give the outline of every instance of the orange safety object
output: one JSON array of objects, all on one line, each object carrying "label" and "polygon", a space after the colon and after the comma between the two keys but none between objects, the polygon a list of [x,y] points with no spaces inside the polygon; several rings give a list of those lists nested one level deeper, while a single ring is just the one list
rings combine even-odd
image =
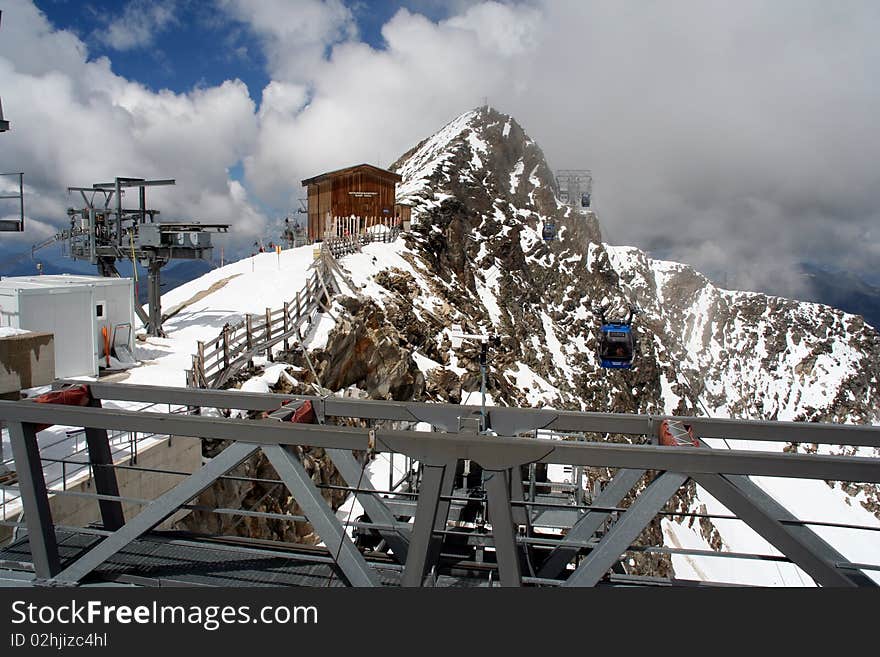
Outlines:
[{"label": "orange safety object", "polygon": [[664,419],[661,423],[659,433],[659,441],[661,445],[675,447],[680,446],[699,447],[699,441],[694,435],[691,426],[677,420]]},{"label": "orange safety object", "polygon": [[[58,404],[76,406],[87,406],[92,402],[92,397],[89,389],[87,385],[80,385],[45,393],[32,398],[32,402],[41,403]],[[51,424],[38,424],[35,430],[40,431],[51,426]]]},{"label": "orange safety object", "polygon": [[110,338],[109,331],[106,325],[102,327],[102,332],[104,347],[104,355],[106,359],[106,365],[109,369],[110,365]]}]

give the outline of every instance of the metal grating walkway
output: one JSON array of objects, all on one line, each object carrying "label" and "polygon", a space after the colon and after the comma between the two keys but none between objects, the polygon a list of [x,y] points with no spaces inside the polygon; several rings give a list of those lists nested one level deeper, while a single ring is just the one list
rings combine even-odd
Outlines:
[{"label": "metal grating walkway", "polygon": [[[242,547],[201,544],[193,540],[184,541],[149,535],[133,542],[95,570],[92,578],[99,581],[124,583],[145,586],[282,587],[346,587],[346,582],[338,567],[329,563],[317,563],[285,554],[272,555],[265,550],[255,550]],[[102,537],[94,533],[80,532],[58,528],[56,532],[61,562],[71,562],[99,542]],[[26,536],[0,549],[0,580],[5,576],[3,571],[28,571],[32,559],[29,542]],[[441,587],[473,587],[486,583],[479,579],[440,576],[435,585]],[[401,574],[394,570],[377,568],[383,586],[399,586]]]}]

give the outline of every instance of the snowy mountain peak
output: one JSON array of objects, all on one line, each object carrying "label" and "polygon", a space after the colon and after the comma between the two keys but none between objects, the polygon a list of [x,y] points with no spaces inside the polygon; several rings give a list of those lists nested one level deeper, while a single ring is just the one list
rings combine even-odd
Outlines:
[{"label": "snowy mountain peak", "polygon": [[[568,210],[557,200],[555,179],[540,148],[525,132],[514,118],[488,107],[481,107],[460,115],[404,155],[391,167],[404,178],[398,190],[398,198],[413,206],[413,216],[416,223],[432,209],[451,199],[467,199],[469,208],[478,211],[481,216],[499,217],[507,213],[520,224],[523,220],[534,229],[547,221],[564,221]],[[591,230],[598,239],[598,227],[594,221]]]},{"label": "snowy mountain peak", "polygon": [[[343,327],[329,338],[322,366],[329,380],[359,387],[376,396],[406,394],[438,401],[475,401],[480,379],[476,348],[452,346],[448,330],[454,325],[468,332],[493,331],[501,342],[490,354],[488,388],[491,403],[633,413],[666,413],[764,419],[880,423],[880,336],[859,317],[828,307],[758,294],[720,289],[688,265],[654,260],[640,249],[603,244],[596,214],[577,212],[556,200],[554,179],[540,148],[512,118],[485,107],[462,114],[405,154],[393,167],[403,176],[399,194],[413,205],[413,232],[392,245],[371,245],[342,262],[363,299],[347,305]],[[596,356],[599,305],[636,305],[641,311],[636,320],[637,354],[632,370],[603,370]],[[707,549],[755,548],[754,537],[706,521],[695,527],[665,521],[654,525],[644,539]],[[874,485],[847,488],[817,483],[808,494],[815,505],[858,524],[878,524],[880,495]],[[676,508],[726,512],[692,486],[676,496]],[[669,574],[670,559],[640,555],[633,569],[648,574]],[[383,356],[341,356],[356,331]],[[398,385],[375,387],[372,369],[391,359],[403,362],[389,378]],[[837,547],[857,560],[864,557],[861,544],[837,542]],[[556,223],[557,239],[548,243],[541,238],[546,222]],[[688,573],[689,562],[677,561],[676,572]],[[789,581],[774,570],[767,581]],[[362,380],[338,374],[364,371]],[[811,446],[778,445],[791,451]],[[709,579],[726,579],[724,574],[710,573]]]}]

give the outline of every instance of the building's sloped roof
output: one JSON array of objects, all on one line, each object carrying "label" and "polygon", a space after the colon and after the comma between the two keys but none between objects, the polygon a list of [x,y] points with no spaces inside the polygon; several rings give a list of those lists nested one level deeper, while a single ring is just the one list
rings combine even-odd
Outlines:
[{"label": "building's sloped roof", "polygon": [[346,175],[360,171],[364,171],[385,179],[395,182],[400,182],[403,178],[398,174],[369,164],[363,163],[361,164],[347,167],[324,173],[314,177],[302,180],[302,185],[306,186],[319,183],[329,178],[342,175]]}]

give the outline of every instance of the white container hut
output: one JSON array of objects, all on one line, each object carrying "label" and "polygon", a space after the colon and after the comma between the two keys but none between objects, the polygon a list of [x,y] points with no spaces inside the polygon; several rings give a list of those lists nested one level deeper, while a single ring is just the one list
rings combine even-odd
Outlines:
[{"label": "white container hut", "polygon": [[98,376],[99,368],[108,366],[108,346],[111,367],[125,367],[133,364],[135,320],[132,279],[76,275],[46,275],[42,276],[11,277],[0,279],[0,327],[10,327],[54,334],[55,373],[58,378],[82,376]]}]

